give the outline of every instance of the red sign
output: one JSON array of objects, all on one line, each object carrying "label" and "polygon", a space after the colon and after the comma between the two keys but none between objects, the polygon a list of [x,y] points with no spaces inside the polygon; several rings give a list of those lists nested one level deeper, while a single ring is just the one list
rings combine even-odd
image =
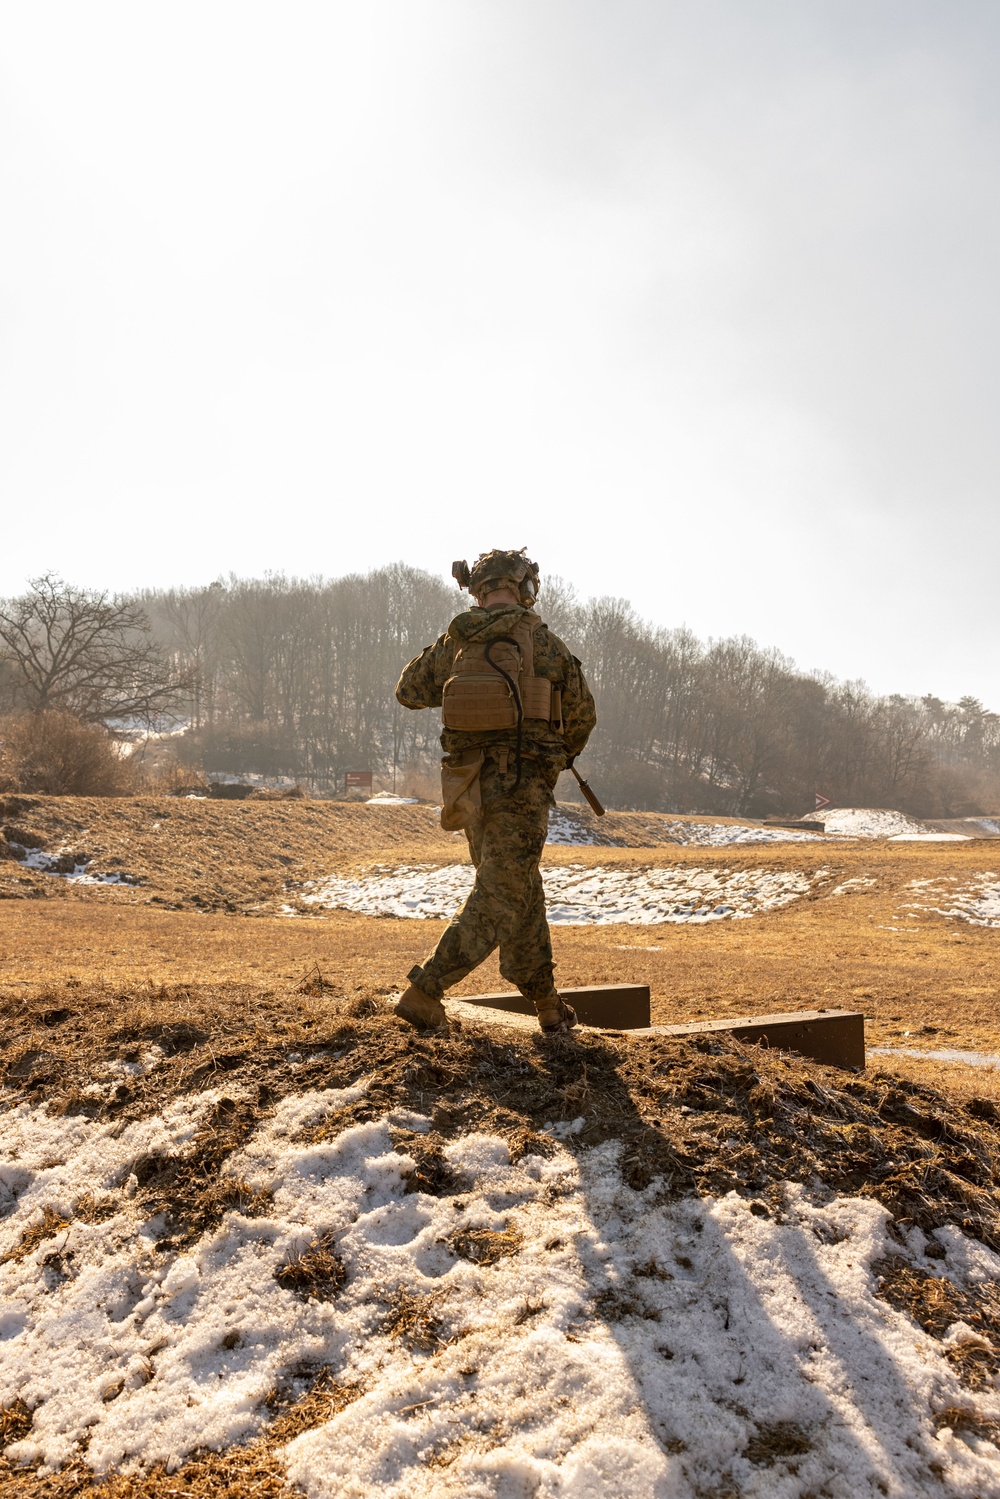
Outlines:
[{"label": "red sign", "polygon": [[815,794],[815,809],[817,812],[830,806],[832,803],[831,799],[817,792]]},{"label": "red sign", "polygon": [[345,792],[354,789],[366,790],[371,794],[373,787],[373,773],[369,771],[346,771],[345,776]]}]

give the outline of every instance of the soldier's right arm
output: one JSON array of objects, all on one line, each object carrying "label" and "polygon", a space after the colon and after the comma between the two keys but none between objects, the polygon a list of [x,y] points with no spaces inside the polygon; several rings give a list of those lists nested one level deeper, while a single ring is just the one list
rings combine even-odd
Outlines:
[{"label": "soldier's right arm", "polygon": [[396,697],[400,704],[411,709],[440,707],[442,700],[442,692],[444,684],[451,672],[454,660],[455,644],[446,633],[425,649],[404,668],[396,687]]}]

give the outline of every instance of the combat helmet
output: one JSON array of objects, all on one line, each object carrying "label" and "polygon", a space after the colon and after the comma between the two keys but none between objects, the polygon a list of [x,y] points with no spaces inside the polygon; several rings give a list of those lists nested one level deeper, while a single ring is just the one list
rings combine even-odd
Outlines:
[{"label": "combat helmet", "polygon": [[464,560],[453,562],[452,575],[461,587],[467,589],[476,597],[489,590],[487,584],[495,588],[508,587],[517,593],[524,607],[533,607],[537,598],[540,576],[537,564],[526,556],[526,547],[516,551],[495,549],[481,554],[471,566]]}]

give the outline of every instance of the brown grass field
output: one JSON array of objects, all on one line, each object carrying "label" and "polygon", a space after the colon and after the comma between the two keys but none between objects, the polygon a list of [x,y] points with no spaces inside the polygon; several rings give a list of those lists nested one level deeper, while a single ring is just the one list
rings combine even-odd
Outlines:
[{"label": "brown grass field", "polygon": [[[225,803],[171,799],[85,799],[7,798],[6,835],[27,834],[42,848],[86,852],[95,871],[125,870],[137,885],[78,887],[10,860],[0,861],[0,994],[6,1002],[76,985],[123,992],[189,985],[285,992],[316,969],[337,993],[397,990],[411,964],[433,947],[441,922],[377,919],[337,911],[279,916],[304,881],[371,866],[455,862],[466,858],[464,838],[441,832],[432,807],[293,802]],[[835,840],[710,848],[660,842],[671,822],[651,814],[610,814],[599,831],[646,847],[547,847],[545,863],[829,871],[818,890],[778,911],[748,920],[694,925],[555,927],[553,935],[560,984],[640,982],[651,986],[654,1021],[671,1022],[816,1007],[858,1008],[865,1013],[870,1045],[1000,1051],[1000,977],[995,960],[1000,931],[909,909],[908,886],[915,879],[970,878],[1000,868],[1000,852],[988,841],[922,844]],[[1000,1091],[995,1071],[901,1058],[880,1058],[880,1066],[980,1093]],[[506,987],[493,959],[456,991],[456,995]],[[862,878],[875,882],[840,895],[828,893],[845,881]]]}]

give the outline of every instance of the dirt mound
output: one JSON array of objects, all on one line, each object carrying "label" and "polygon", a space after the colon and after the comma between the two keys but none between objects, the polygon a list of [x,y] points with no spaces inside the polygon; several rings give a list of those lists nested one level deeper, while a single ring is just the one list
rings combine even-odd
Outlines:
[{"label": "dirt mound", "polygon": [[[144,1002],[96,991],[6,1009],[5,1092],[15,1130],[27,1130],[10,1192],[2,1271],[17,1289],[25,1338],[43,1339],[53,1315],[100,1396],[91,1412],[31,1360],[0,1424],[13,1459],[0,1459],[3,1495],[134,1499],[179,1493],[289,1493],[288,1478],[327,1494],[362,1433],[364,1451],[399,1451],[399,1424],[411,1420],[423,1453],[409,1492],[433,1496],[436,1470],[514,1448],[562,1407],[549,1396],[570,1369],[580,1422],[624,1443],[614,1463],[639,1463],[627,1492],[652,1496],[651,1473],[673,1464],[693,1496],[708,1471],[717,1494],[740,1475],[852,1471],[865,1461],[837,1434],[867,1419],[863,1408],[817,1424],[811,1402],[832,1399],[846,1351],[867,1377],[887,1367],[906,1395],[933,1366],[937,1405],[899,1398],[873,1417],[896,1465],[937,1463],[936,1432],[971,1433],[984,1469],[1000,1433],[991,1392],[1000,1366],[1000,1308],[981,1244],[1000,1244],[1000,1112],[981,1100],[964,1104],[881,1075],[862,1078],[723,1040],[531,1035],[472,1023],[420,1038],[387,1014],[381,994],[338,995],[318,981],[304,994],[165,992]],[[98,1271],[111,1307],[118,1359],[93,1361],[85,1275]],[[831,1339],[833,1376],[819,1357],[800,1370],[798,1325],[785,1309],[804,1296],[815,1350]],[[95,1480],[80,1454],[96,1465],[152,1454],[152,1469]],[[528,1359],[539,1405],[515,1398]],[[302,1192],[306,1219],[287,1222],[291,1190]],[[656,1436],[622,1420],[645,1405]],[[308,1431],[319,1444],[283,1454],[283,1444]],[[197,1394],[208,1374],[214,1398],[203,1410]],[[328,1177],[337,1195],[308,1205]],[[33,1472],[47,1454],[64,1472]],[[574,1429],[564,1448],[587,1453]],[[16,1370],[15,1341],[0,1370]]]},{"label": "dirt mound", "polygon": [[901,1221],[931,1228],[949,1221],[1000,1250],[1000,1110],[989,1100],[948,1101],[934,1090],[874,1071],[863,1078],[716,1037],[685,1040],[588,1032],[555,1038],[465,1022],[423,1039],[392,1017],[379,993],[361,991],[344,998],[319,976],[293,995],[236,989],[224,997],[188,989],[137,999],[101,989],[71,988],[57,1007],[53,996],[3,1005],[5,1037],[0,1076],[10,1104],[47,1102],[50,1113],[126,1122],[147,1117],[173,1099],[220,1084],[256,1101],[214,1118],[206,1136],[212,1171],[279,1098],[313,1088],[347,1088],[370,1077],[364,1098],[336,1126],[397,1107],[429,1110],[440,1138],[486,1129],[502,1133],[518,1151],[554,1118],[580,1117],[574,1149],[616,1138],[626,1144],[627,1180],[639,1188],[659,1174],[677,1191],[758,1193],[782,1179],[875,1196]]},{"label": "dirt mound", "polygon": [[[952,1436],[967,1432],[983,1473],[1000,1432],[991,1391],[1000,1367],[1000,1310],[987,1245],[1000,1246],[1000,1111],[984,1100],[963,1102],[877,1074],[862,1078],[731,1042],[586,1034],[552,1038],[474,1023],[420,1038],[391,1017],[377,992],[343,997],[317,977],[298,993],[165,991],[144,1000],[95,988],[5,1007],[6,1125],[24,1133],[1,1247],[26,1339],[44,1340],[54,1316],[94,1394],[91,1410],[31,1358],[1,1417],[0,1491],[9,1496],[148,1498],[177,1492],[290,1495],[289,1479],[317,1493],[336,1492],[343,1463],[380,1462],[415,1464],[408,1493],[430,1497],[442,1470],[470,1480],[476,1465],[532,1442],[548,1418],[520,1388],[530,1365],[533,1390],[573,1386],[576,1426],[542,1448],[586,1456],[591,1429],[637,1495],[659,1492],[648,1474],[677,1469],[692,1492],[766,1492],[747,1481],[848,1474],[863,1493],[869,1458],[850,1433],[877,1430],[891,1474],[916,1477],[966,1460]],[[99,1269],[114,1324],[115,1354],[92,1356],[90,1281]],[[85,1462],[118,1464],[130,1451],[153,1468],[94,1480]],[[831,1422],[815,1416],[839,1395],[844,1358],[859,1379]],[[866,1381],[896,1381],[879,1410],[865,1406]],[[0,1362],[5,1379],[17,1368],[16,1337]],[[60,1474],[31,1471],[46,1455],[66,1465]],[[290,1438],[312,1430],[314,1445],[283,1450]]]}]

